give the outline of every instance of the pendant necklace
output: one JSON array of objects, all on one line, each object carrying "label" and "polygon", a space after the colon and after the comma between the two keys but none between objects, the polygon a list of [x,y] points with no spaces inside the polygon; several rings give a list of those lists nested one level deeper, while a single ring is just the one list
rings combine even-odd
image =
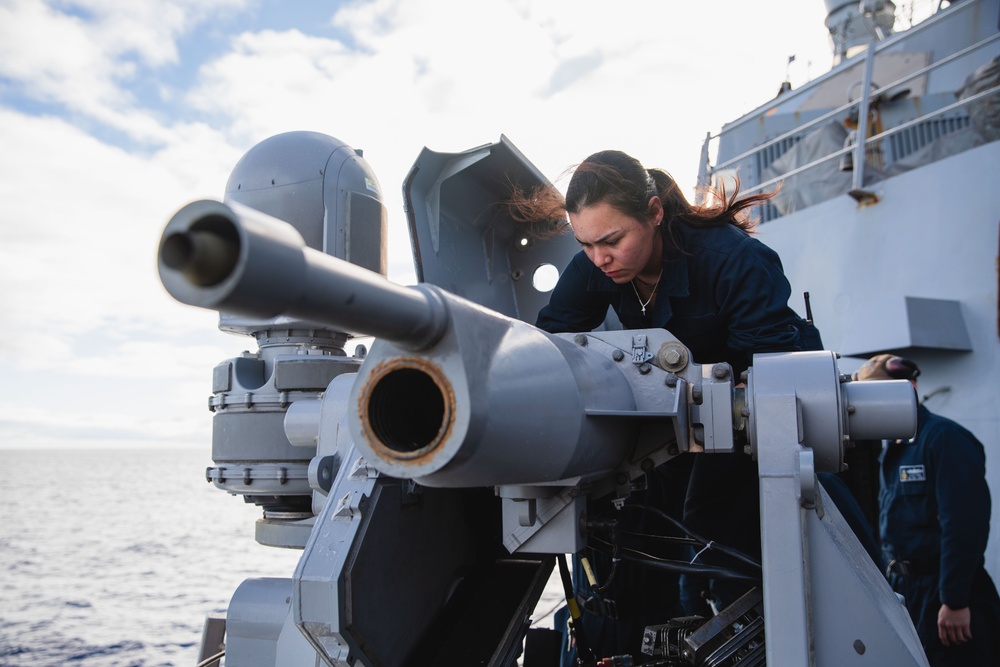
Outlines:
[{"label": "pendant necklace", "polygon": [[662,276],[662,268],[650,295],[648,299],[644,302],[641,298],[635,285],[635,280],[630,281],[641,307],[641,312],[644,317],[646,314],[646,307],[652,300],[655,294]]}]

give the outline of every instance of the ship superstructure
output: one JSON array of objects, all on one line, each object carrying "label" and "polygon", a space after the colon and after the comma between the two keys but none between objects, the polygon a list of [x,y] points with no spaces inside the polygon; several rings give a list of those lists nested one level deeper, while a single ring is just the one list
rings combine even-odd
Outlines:
[{"label": "ship superstructure", "polygon": [[[1000,154],[1000,1],[968,0],[951,3],[912,28],[892,34],[877,26],[878,16],[864,17],[856,3],[828,1],[834,57],[842,60],[832,70],[796,90],[787,90],[710,138],[705,154],[715,147],[714,161],[702,163],[701,183],[720,182],[737,174],[746,190],[781,189],[758,226],[759,238],[779,252],[795,294],[808,293],[813,318],[822,331],[825,346],[858,361],[884,351],[913,358],[921,367],[919,395],[931,410],[949,417],[971,429],[987,449],[988,477],[995,503],[1000,497],[1000,342],[998,324],[998,234],[1000,227],[1000,192],[996,177]],[[995,505],[986,568],[1000,575],[1000,506]]]}]

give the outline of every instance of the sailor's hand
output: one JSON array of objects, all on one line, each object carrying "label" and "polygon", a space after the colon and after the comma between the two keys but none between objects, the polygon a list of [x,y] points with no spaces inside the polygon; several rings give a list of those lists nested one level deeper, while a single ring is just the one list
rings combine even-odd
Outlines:
[{"label": "sailor's hand", "polygon": [[969,608],[954,609],[942,603],[938,616],[938,632],[940,640],[944,646],[955,646],[971,640],[971,616]]}]

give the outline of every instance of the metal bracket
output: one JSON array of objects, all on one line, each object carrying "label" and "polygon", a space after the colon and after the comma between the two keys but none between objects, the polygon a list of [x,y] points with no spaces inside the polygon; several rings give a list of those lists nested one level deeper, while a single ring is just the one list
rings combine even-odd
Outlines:
[{"label": "metal bracket", "polygon": [[632,337],[632,363],[638,366],[647,363],[656,356],[648,350],[647,343],[647,336],[643,334],[637,334]]},{"label": "metal bracket", "polygon": [[815,467],[814,454],[812,449],[801,447],[798,452],[798,469],[800,501],[801,506],[806,509],[813,509],[817,507],[818,494],[817,489],[817,479]]}]

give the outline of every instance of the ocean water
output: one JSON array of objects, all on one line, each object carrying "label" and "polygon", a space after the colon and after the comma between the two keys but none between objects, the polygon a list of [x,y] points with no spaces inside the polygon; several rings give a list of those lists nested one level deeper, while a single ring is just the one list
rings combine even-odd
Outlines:
[{"label": "ocean water", "polygon": [[[205,482],[204,468],[212,464],[209,450],[0,450],[0,667],[193,667],[197,661],[203,623],[207,613],[223,613],[236,587],[248,577],[291,577],[301,552],[259,546],[252,535],[259,510]],[[534,615],[539,626],[551,627],[551,613],[559,604],[558,586],[552,581]]]},{"label": "ocean water", "polygon": [[250,576],[291,576],[300,552],[259,546],[252,537],[259,510],[205,482],[204,470],[212,461],[207,450],[0,450],[0,665],[14,667],[156,667],[196,665],[205,614],[224,611],[237,585]]}]

